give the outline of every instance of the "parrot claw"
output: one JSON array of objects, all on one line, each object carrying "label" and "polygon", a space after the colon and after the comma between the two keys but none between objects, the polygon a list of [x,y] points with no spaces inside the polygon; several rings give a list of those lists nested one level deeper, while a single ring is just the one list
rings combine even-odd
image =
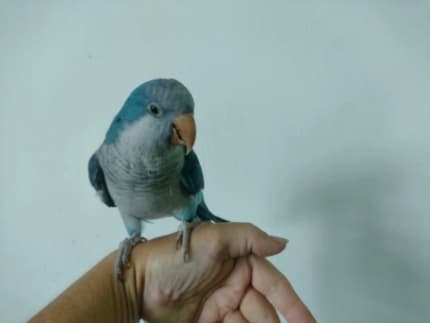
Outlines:
[{"label": "parrot claw", "polygon": [[190,243],[191,233],[194,228],[200,223],[200,219],[197,217],[195,217],[192,222],[190,222],[182,221],[179,226],[176,238],[176,247],[177,251],[180,247],[182,252],[183,260],[184,262],[188,262],[190,258]]},{"label": "parrot claw", "polygon": [[116,278],[121,281],[123,280],[123,275],[125,267],[129,267],[129,257],[132,250],[134,246],[143,241],[145,241],[148,239],[141,237],[139,233],[133,233],[130,238],[127,238],[122,241],[119,246],[118,252],[116,257],[114,270]]}]

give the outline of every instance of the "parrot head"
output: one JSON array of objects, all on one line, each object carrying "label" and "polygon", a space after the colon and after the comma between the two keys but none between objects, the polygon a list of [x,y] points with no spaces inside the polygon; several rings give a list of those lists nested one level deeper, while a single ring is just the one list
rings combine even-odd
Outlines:
[{"label": "parrot head", "polygon": [[194,108],[194,102],[191,94],[185,86],[178,81],[173,79],[155,79],[144,83],[134,89],[127,99],[119,113],[115,117],[106,135],[105,142],[109,144],[124,144],[132,147],[136,147],[148,154],[159,154],[173,147],[182,146],[187,154],[191,151],[195,141],[196,133],[196,128],[193,116]]}]

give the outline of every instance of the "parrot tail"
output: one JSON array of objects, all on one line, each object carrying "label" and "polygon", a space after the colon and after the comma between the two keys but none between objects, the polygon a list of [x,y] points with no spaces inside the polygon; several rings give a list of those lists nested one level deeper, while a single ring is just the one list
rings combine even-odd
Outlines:
[{"label": "parrot tail", "polygon": [[203,200],[197,209],[197,215],[200,219],[204,221],[208,221],[216,223],[222,223],[229,222],[229,221],[217,216],[211,212],[208,208],[206,204]]},{"label": "parrot tail", "polygon": [[208,218],[208,220],[213,222],[216,223],[225,223],[230,221],[227,220],[222,218],[215,215],[211,213]]}]

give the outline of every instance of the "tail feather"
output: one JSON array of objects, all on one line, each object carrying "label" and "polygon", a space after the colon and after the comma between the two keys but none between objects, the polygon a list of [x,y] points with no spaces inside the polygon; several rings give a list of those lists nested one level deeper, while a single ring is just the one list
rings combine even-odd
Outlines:
[{"label": "tail feather", "polygon": [[200,219],[204,221],[210,221],[216,223],[222,223],[229,222],[229,221],[217,216],[211,212],[208,208],[206,204],[203,199],[201,204],[199,205],[197,210],[197,214]]},{"label": "tail feather", "polygon": [[216,223],[225,223],[230,221],[227,220],[222,218],[215,215],[211,213],[210,214],[208,217],[208,220],[213,222]]}]

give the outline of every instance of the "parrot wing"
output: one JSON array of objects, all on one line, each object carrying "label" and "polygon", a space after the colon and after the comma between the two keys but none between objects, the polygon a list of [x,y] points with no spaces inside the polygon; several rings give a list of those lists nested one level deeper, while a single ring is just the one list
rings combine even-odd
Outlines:
[{"label": "parrot wing", "polygon": [[201,191],[204,187],[204,182],[203,173],[197,156],[195,152],[191,151],[188,155],[185,156],[184,167],[183,165],[181,183],[183,187],[186,191],[192,195],[196,194]]},{"label": "parrot wing", "polygon": [[116,206],[109,192],[106,182],[103,170],[100,165],[99,161],[96,155],[97,154],[93,154],[90,159],[88,163],[88,171],[89,179],[91,184],[100,196],[102,200],[107,206],[112,207]]},{"label": "parrot wing", "polygon": [[[181,182],[183,187],[186,191],[192,195],[197,194],[203,190],[204,186],[204,181],[202,169],[199,162],[198,158],[195,152],[191,151],[188,155],[185,156],[185,160],[184,165],[182,171],[182,175]],[[202,196],[202,200],[197,209],[197,214],[200,219],[204,221],[221,222],[228,222],[228,221],[213,214],[208,208]]]}]

